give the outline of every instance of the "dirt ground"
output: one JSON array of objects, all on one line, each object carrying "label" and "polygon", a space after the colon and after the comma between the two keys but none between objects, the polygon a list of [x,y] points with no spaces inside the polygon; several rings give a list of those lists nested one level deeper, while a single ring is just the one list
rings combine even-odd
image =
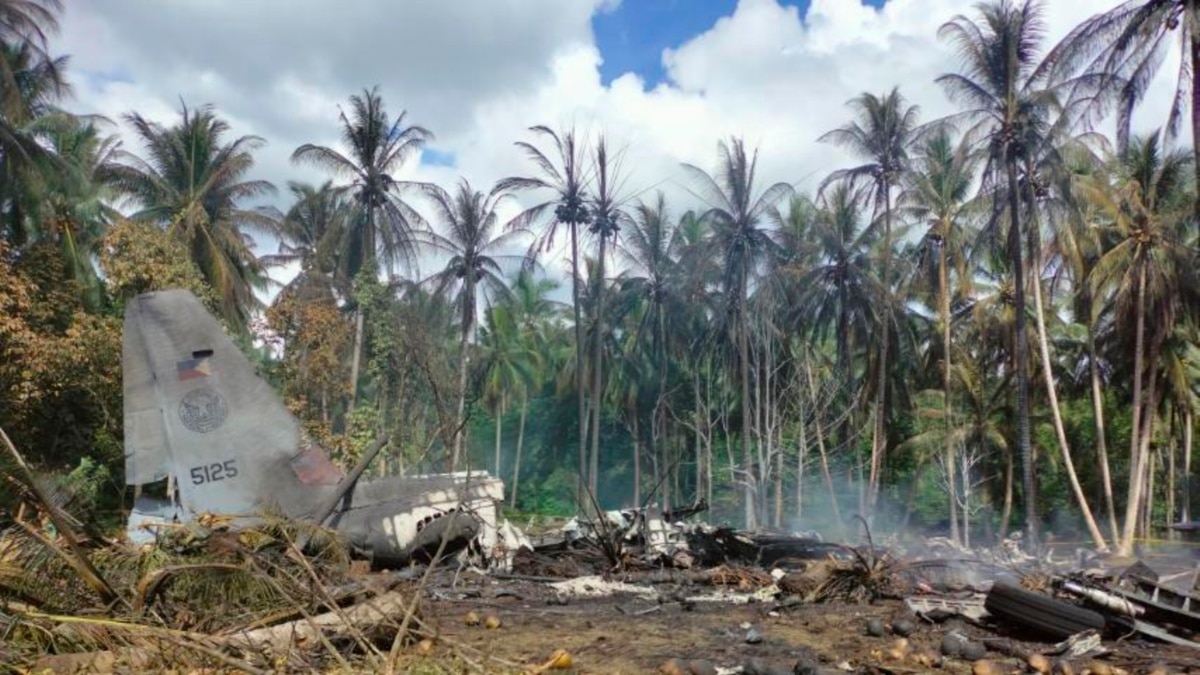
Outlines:
[{"label": "dirt ground", "polygon": [[[1003,627],[979,627],[954,618],[937,626],[914,618],[900,600],[886,600],[871,604],[798,604],[785,607],[774,601],[737,605],[723,602],[682,603],[679,599],[702,589],[656,584],[656,597],[618,596],[570,599],[563,605],[549,585],[525,580],[480,577],[452,584],[447,580],[433,584],[423,610],[426,622],[436,627],[442,638],[430,654],[409,660],[409,672],[449,672],[445,665],[460,653],[493,673],[521,672],[545,663],[557,648],[571,653],[573,667],[559,672],[609,674],[655,673],[668,659],[703,660],[723,670],[741,667],[741,672],[786,675],[799,663],[813,669],[804,672],[914,673],[925,672],[971,673],[975,663],[951,657],[934,667],[909,656],[898,661],[888,654],[898,639],[888,631],[881,638],[866,635],[866,620],[877,617],[886,626],[899,619],[911,619],[916,629],[908,638],[908,653],[936,654],[946,633],[957,631],[975,640],[1008,638],[1012,644],[1029,651],[1045,650],[1051,645],[1029,640],[1029,636],[1006,634]],[[1104,642],[1111,651],[1101,662],[1134,673],[1200,673],[1200,653],[1185,648],[1132,640]],[[1021,660],[990,650],[987,659],[997,665],[996,673],[1029,672]],[[472,612],[483,622],[491,615],[500,619],[500,628],[467,625]],[[1091,658],[1071,663],[1074,673],[1083,672]],[[762,639],[756,642],[746,638],[752,630]]]}]

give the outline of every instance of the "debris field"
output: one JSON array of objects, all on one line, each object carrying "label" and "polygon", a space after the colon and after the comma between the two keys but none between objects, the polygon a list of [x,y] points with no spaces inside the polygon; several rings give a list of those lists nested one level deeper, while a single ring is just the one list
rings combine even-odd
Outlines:
[{"label": "debris field", "polygon": [[25,511],[0,539],[0,659],[11,672],[145,672],[158,670],[230,672],[531,672],[708,674],[869,673],[1200,673],[1199,568],[1182,559],[1116,560],[1082,552],[1075,556],[1025,553],[1016,539],[991,549],[964,550],[944,541],[873,543],[864,525],[861,543],[826,543],[811,533],[750,533],[698,522],[704,503],[663,515],[639,508],[577,518],[544,533],[525,535],[514,549],[497,553],[443,540],[432,566],[415,560],[400,569],[382,569],[357,559],[332,530],[279,518],[236,530],[220,518],[201,518],[176,528],[161,528],[152,544],[98,538],[60,509],[51,531]]}]

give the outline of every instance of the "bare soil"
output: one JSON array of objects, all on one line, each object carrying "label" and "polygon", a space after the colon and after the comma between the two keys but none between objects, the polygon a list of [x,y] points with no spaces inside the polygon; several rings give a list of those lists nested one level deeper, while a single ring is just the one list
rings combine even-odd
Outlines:
[{"label": "bare soil", "polygon": [[[422,610],[428,625],[435,625],[441,636],[430,654],[409,660],[410,672],[448,672],[434,665],[450,663],[456,654],[465,654],[492,673],[521,672],[545,663],[557,648],[570,652],[574,667],[559,672],[610,674],[656,673],[669,659],[705,660],[717,667],[785,675],[799,662],[818,668],[817,672],[902,673],[938,672],[971,673],[975,663],[958,658],[946,658],[938,667],[920,663],[912,653],[937,654],[944,635],[955,630],[975,640],[1006,638],[1017,648],[1029,651],[1047,650],[1051,644],[1030,639],[1030,635],[1012,634],[1003,626],[979,627],[955,618],[939,625],[916,619],[899,600],[885,600],[870,604],[802,604],[785,607],[773,602],[742,604],[679,601],[681,588],[656,584],[657,599],[622,596],[571,599],[563,606],[550,586],[535,581],[478,577],[453,584],[449,578],[432,585]],[[1200,673],[1200,651],[1133,639],[1104,643],[1113,652],[1099,660],[1131,673]],[[883,637],[868,636],[865,629],[869,618],[879,618],[888,628],[894,620],[908,619],[916,626],[908,641],[908,657],[898,660],[888,654],[898,638],[887,631]],[[1029,672],[1022,660],[992,650],[986,658],[999,666],[996,673]],[[501,620],[499,629],[467,624],[472,612],[482,621],[492,615]],[[747,624],[763,638],[755,645],[747,641]],[[1083,672],[1091,658],[1072,662],[1075,673]],[[692,588],[685,593],[690,596],[707,589]]]}]

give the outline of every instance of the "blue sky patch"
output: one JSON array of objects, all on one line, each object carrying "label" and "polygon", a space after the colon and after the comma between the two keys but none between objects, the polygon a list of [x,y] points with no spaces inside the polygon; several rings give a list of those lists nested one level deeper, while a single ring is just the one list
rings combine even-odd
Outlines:
[{"label": "blue sky patch", "polygon": [[421,164],[428,166],[440,166],[454,168],[456,165],[456,158],[453,152],[440,150],[430,147],[426,147],[422,150],[421,159]]},{"label": "blue sky patch", "polygon": [[[596,14],[592,23],[596,41],[603,60],[601,71],[602,81],[606,86],[623,73],[632,72],[640,75],[651,88],[664,81],[666,77],[661,58],[664,49],[678,47],[694,37],[710,29],[720,18],[731,15],[736,8],[737,0],[622,0],[617,10]],[[782,5],[798,7],[802,15],[806,14],[811,0],[780,0]],[[886,0],[866,0],[867,4],[878,7],[883,5]],[[848,2],[858,0],[838,0]]]}]

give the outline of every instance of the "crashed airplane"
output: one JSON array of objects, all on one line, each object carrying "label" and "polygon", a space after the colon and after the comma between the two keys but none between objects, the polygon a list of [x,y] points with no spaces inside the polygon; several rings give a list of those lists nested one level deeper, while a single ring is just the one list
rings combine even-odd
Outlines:
[{"label": "crashed airplane", "polygon": [[[132,541],[153,541],[155,528],[167,523],[188,523],[209,514],[226,517],[235,529],[269,510],[296,520],[311,520],[336,529],[356,551],[370,559],[375,566],[390,567],[430,558],[445,537],[447,553],[469,550],[491,563],[524,537],[498,518],[504,484],[483,471],[385,478],[369,482],[356,480],[370,457],[348,475],[332,463],[325,450],[305,438],[298,421],[194,295],[181,289],[142,294],[128,303],[124,319],[123,365],[126,483],[139,489],[127,530]],[[142,487],[167,481],[167,499],[144,496]]]}]

